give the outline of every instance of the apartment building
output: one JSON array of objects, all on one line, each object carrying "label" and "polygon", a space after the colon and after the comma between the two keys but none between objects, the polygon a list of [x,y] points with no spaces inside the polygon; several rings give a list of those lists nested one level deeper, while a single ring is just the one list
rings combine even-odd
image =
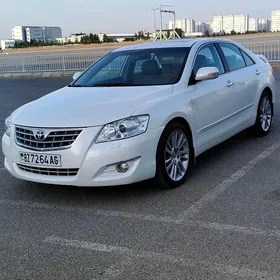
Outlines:
[{"label": "apartment building", "polygon": [[273,12],[272,10],[271,17],[271,31],[274,32],[280,31],[280,10],[274,10]]},{"label": "apartment building", "polygon": [[248,31],[249,27],[249,15],[247,14],[240,14],[238,15],[234,15],[234,28],[231,30],[233,30],[237,33],[244,33]]},{"label": "apartment building", "polygon": [[270,26],[269,21],[268,19],[260,18],[250,18],[249,21],[249,31],[253,31],[256,32],[265,30],[266,31],[270,31]]},{"label": "apartment building", "polygon": [[212,25],[213,33],[222,33],[223,31],[223,16],[221,15],[216,15],[218,16],[213,16],[213,21]]},{"label": "apartment building", "polygon": [[213,33],[223,33],[230,34],[233,30],[237,33],[244,33],[248,31],[249,25],[249,15],[247,14],[241,14],[237,15],[222,15],[214,16],[213,19]]},{"label": "apartment building", "polygon": [[[188,33],[192,33],[195,32],[195,21],[192,19],[181,19],[179,20],[175,20],[175,28],[181,29],[183,31]],[[170,30],[173,29],[174,29],[174,21],[172,20],[170,20],[168,26]]]}]

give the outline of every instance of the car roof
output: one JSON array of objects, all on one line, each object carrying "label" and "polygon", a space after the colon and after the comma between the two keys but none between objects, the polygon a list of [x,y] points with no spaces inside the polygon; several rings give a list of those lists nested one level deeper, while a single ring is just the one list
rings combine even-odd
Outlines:
[{"label": "car roof", "polygon": [[145,43],[141,43],[133,45],[118,48],[112,52],[125,51],[131,50],[152,49],[161,48],[178,47],[192,47],[195,43],[199,43],[201,44],[209,42],[215,43],[213,42],[224,42],[237,43],[233,41],[228,39],[216,38],[197,38],[193,39],[186,39],[166,40],[158,41]]}]

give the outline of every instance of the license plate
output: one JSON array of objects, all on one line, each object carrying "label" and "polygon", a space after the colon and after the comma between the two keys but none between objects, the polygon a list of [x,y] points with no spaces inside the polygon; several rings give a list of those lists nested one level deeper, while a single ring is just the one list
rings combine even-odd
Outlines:
[{"label": "license plate", "polygon": [[28,153],[24,152],[20,152],[19,157],[20,162],[22,163],[40,166],[50,166],[61,167],[61,156],[59,155],[44,154]]}]

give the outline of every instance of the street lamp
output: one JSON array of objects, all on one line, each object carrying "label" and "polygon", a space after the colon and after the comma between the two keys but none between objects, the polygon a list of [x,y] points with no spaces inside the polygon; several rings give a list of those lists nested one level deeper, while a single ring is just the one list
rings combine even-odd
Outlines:
[{"label": "street lamp", "polygon": [[160,9],[160,7],[154,8],[150,7],[146,9],[146,11],[151,10],[154,12],[154,27],[155,33],[157,31],[156,22],[156,11]]}]

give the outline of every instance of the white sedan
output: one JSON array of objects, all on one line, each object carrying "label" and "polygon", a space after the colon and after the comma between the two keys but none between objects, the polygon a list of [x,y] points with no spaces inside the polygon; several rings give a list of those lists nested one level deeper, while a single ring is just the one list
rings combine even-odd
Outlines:
[{"label": "white sedan", "polygon": [[196,40],[178,40],[141,44],[118,49],[106,55],[82,73],[76,73],[71,83],[65,87],[27,104],[14,111],[5,121],[6,130],[2,140],[2,147],[5,157],[5,167],[13,176],[25,180],[50,184],[82,186],[103,186],[128,184],[154,178],[156,183],[162,188],[175,188],[185,181],[189,168],[198,155],[238,133],[251,127],[257,135],[262,136],[269,134],[274,113],[275,93],[275,80],[272,68],[264,56],[256,55],[236,42],[222,39],[198,39]]}]

